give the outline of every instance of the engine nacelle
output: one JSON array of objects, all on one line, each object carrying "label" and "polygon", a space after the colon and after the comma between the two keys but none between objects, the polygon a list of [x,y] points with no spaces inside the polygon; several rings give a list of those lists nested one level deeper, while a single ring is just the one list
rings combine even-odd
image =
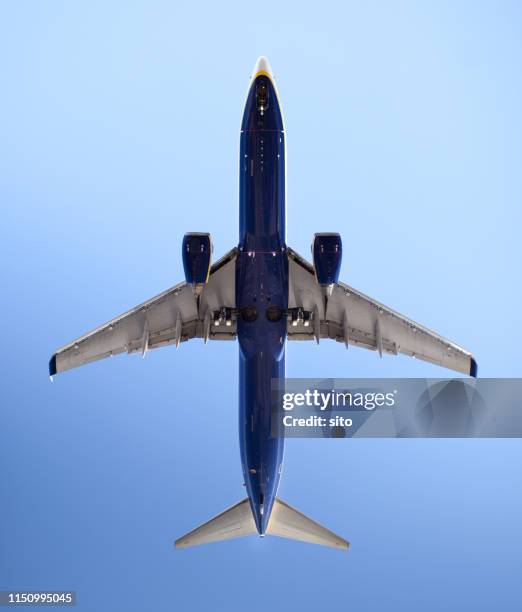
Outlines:
[{"label": "engine nacelle", "polygon": [[213,246],[210,233],[198,233],[194,232],[185,234],[182,245],[182,256],[186,282],[192,286],[196,294],[200,294],[208,281],[210,271]]},{"label": "engine nacelle", "polygon": [[338,280],[341,266],[342,256],[342,242],[339,233],[315,233],[312,245],[313,260],[316,279],[318,283],[323,289],[327,296],[331,295],[334,285]]}]

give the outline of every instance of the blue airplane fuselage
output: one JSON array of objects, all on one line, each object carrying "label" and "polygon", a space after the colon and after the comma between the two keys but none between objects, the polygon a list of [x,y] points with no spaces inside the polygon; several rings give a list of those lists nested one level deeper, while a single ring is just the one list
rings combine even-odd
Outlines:
[{"label": "blue airplane fuselage", "polygon": [[240,144],[240,218],[238,254],[236,268],[236,306],[238,310],[237,331],[239,344],[239,414],[240,452],[246,488],[259,534],[265,533],[279,483],[283,460],[284,438],[271,436],[271,380],[285,377],[286,310],[288,305],[288,265],[286,253],[285,215],[285,136],[282,115],[274,85],[268,74],[258,73],[254,78],[248,93],[241,129]]}]

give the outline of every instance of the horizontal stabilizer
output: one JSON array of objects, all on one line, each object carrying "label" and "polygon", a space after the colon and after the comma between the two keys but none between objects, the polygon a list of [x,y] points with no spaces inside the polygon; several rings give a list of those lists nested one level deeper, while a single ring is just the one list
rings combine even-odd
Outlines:
[{"label": "horizontal stabilizer", "polygon": [[339,536],[306,516],[278,498],[276,498],[268,526],[267,534],[306,542],[346,550],[350,547],[348,542]]},{"label": "horizontal stabilizer", "polygon": [[256,526],[252,514],[248,498],[246,498],[180,538],[175,543],[175,548],[185,548],[197,545],[232,539],[257,533]]}]

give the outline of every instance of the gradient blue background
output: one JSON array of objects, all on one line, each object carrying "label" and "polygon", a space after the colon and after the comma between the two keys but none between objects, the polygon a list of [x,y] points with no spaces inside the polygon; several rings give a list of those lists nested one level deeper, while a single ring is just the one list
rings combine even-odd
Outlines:
[{"label": "gradient blue background", "polygon": [[[467,347],[476,354],[481,376],[520,376],[521,294],[522,10],[518,2],[323,2],[319,3],[29,2],[3,2],[0,9],[0,154],[2,326],[0,440],[0,589],[76,589],[81,611],[250,610],[520,610],[522,593],[521,440],[289,440],[280,496],[353,542],[349,554],[274,538],[251,539],[174,552],[172,540],[244,496],[237,440],[237,344],[193,342],[151,353],[146,358],[120,357],[66,373],[49,384],[46,363],[56,347],[183,279],[180,248],[185,231],[212,231],[216,257],[238,243],[238,130],[250,72],[259,54],[269,56],[278,82],[288,130],[288,243],[307,257],[314,231],[340,231],[346,248],[341,277],[350,284]],[[293,377],[444,376],[451,373],[407,358],[388,358],[326,342],[288,346],[288,375]]]}]

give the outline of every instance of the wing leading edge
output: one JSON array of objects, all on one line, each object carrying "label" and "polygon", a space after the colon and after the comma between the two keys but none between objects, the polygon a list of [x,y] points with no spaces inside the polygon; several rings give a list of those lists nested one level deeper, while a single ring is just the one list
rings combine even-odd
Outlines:
[{"label": "wing leading edge", "polygon": [[288,249],[289,267],[289,308],[300,308],[313,313],[315,324],[306,326],[300,322],[288,325],[288,340],[315,340],[319,342],[320,338],[328,338],[343,342],[346,346],[353,345],[393,355],[403,354],[445,367],[473,377],[477,377],[477,364],[471,353],[465,349],[343,283],[338,283],[334,286],[332,294],[326,301],[320,287],[315,279],[313,266],[291,249]]},{"label": "wing leading edge", "polygon": [[213,326],[212,321],[212,313],[223,307],[233,308],[235,304],[235,263],[237,250],[233,249],[212,266],[208,282],[198,301],[195,296],[191,286],[183,282],[113,319],[59,349],[52,357],[49,363],[49,372],[51,376],[69,369],[121,353],[145,353],[149,350],[172,344],[177,346],[182,342],[198,337],[207,340],[233,340],[236,336],[235,321],[231,321],[229,326]]}]

